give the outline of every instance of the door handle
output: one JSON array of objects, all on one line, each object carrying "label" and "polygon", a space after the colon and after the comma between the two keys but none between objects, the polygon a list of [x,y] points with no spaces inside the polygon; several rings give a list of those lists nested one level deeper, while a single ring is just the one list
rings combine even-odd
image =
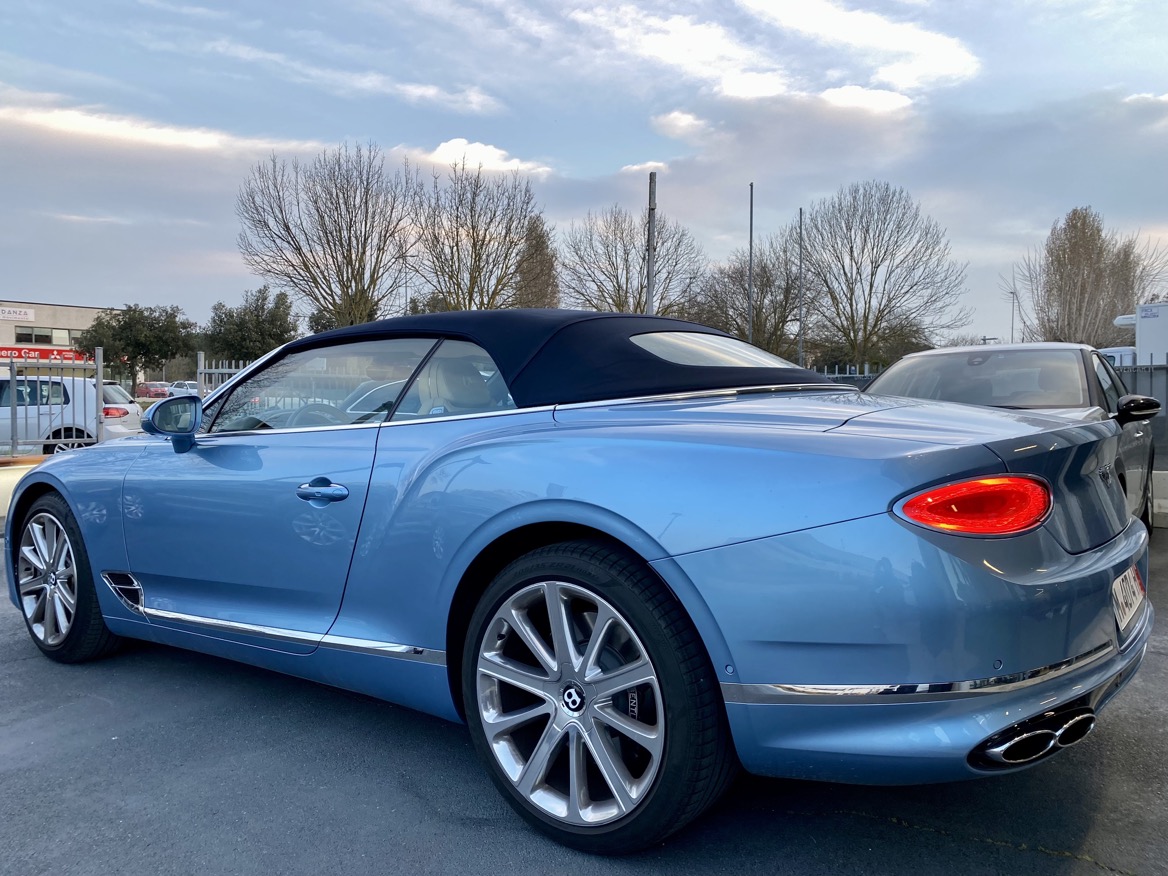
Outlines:
[{"label": "door handle", "polygon": [[343,500],[349,496],[349,490],[344,486],[332,483],[327,477],[317,477],[308,483],[300,485],[296,491],[297,497],[310,503],[315,507],[324,507],[329,503]]}]

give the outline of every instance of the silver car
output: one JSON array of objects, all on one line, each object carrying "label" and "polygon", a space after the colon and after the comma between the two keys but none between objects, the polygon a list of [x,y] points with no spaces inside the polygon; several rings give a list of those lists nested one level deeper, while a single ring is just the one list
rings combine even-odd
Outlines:
[{"label": "silver car", "polygon": [[120,385],[109,383],[102,383],[99,405],[98,387],[94,378],[48,375],[26,375],[12,379],[6,376],[0,379],[0,451],[22,454],[57,453],[96,443],[99,434],[98,423],[100,414],[102,440],[141,433],[141,408]]},{"label": "silver car", "polygon": [[184,396],[199,396],[198,383],[195,381],[184,380],[186,381],[176,381],[171,384],[167,391],[169,397]]},{"label": "silver car", "polygon": [[864,388],[867,393],[964,403],[1010,409],[1040,411],[1085,422],[1115,419],[1120,412],[1139,415],[1122,426],[1114,472],[1126,492],[1129,512],[1141,518],[1151,530],[1154,450],[1150,418],[1160,412],[1160,402],[1150,397],[1128,394],[1122,378],[1098,350],[1083,344],[1045,342],[941,348],[904,356]]}]

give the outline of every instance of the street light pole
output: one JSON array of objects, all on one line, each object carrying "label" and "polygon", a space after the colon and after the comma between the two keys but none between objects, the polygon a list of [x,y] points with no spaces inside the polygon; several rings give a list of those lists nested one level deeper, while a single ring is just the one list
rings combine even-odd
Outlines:
[{"label": "street light pole", "polygon": [[1011,343],[1015,343],[1015,333],[1014,329],[1015,321],[1015,312],[1017,301],[1017,294],[1015,290],[1010,290],[1011,300],[1011,336],[1010,334]]},{"label": "street light pole", "polygon": [[747,343],[753,343],[753,321],[754,317],[753,294],[753,181],[749,185],[749,218],[748,251],[747,318]]},{"label": "street light pole", "polygon": [[646,314],[651,315],[655,313],[654,291],[655,279],[656,244],[655,240],[656,182],[656,171],[651,171],[649,175],[649,192],[647,241]]},{"label": "street light pole", "polygon": [[803,276],[803,208],[799,207],[799,239],[797,280],[799,300],[799,326],[798,349],[798,363],[801,368],[805,367],[804,356],[804,328],[805,322]]}]

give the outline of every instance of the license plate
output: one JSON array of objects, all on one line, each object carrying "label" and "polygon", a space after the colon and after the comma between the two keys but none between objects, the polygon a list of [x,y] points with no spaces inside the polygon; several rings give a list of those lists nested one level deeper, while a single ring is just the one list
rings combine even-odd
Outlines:
[{"label": "license plate", "polygon": [[1113,581],[1112,588],[1113,609],[1120,630],[1124,629],[1135,615],[1145,598],[1145,593],[1136,568],[1132,566]]}]

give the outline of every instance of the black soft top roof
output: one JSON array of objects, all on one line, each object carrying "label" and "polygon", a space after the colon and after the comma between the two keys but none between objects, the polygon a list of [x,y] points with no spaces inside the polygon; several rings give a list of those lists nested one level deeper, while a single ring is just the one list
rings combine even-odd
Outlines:
[{"label": "black soft top roof", "polygon": [[630,337],[650,332],[683,331],[730,337],[726,333],[688,321],[659,316],[550,309],[509,309],[436,313],[394,318],[335,330],[294,341],[285,349],[290,352],[345,340],[400,337],[449,338],[473,342],[487,351],[499,368],[517,406],[524,407],[626,398],[668,393],[755,386],[830,383],[823,376],[798,368],[692,366],[668,362],[630,341]]}]

